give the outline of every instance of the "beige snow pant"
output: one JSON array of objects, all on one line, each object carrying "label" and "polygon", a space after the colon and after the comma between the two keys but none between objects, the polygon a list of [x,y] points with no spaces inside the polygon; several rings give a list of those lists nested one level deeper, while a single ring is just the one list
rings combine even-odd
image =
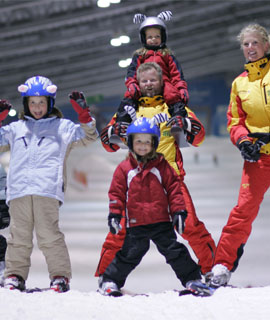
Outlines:
[{"label": "beige snow pant", "polygon": [[68,250],[65,242],[63,233],[59,230],[59,201],[55,199],[35,195],[18,198],[10,201],[9,206],[9,212],[11,217],[10,232],[7,243],[8,243],[6,255],[6,264],[5,277],[14,274],[19,275],[26,281],[31,263],[30,258],[33,247],[33,229],[35,229],[38,247],[44,255],[47,263],[50,280],[55,276],[64,276],[71,279],[71,265]]}]

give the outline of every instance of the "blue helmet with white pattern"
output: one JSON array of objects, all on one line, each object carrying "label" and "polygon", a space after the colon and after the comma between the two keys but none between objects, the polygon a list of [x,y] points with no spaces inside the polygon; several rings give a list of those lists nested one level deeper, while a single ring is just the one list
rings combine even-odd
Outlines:
[{"label": "blue helmet with white pattern", "polygon": [[48,114],[51,113],[53,107],[55,102],[56,94],[57,90],[57,86],[53,84],[51,80],[45,77],[41,76],[35,76],[26,80],[24,84],[21,84],[18,88],[18,90],[23,98],[23,102],[26,115],[28,112],[29,114],[28,103],[27,98],[31,96],[44,96],[48,97]]},{"label": "blue helmet with white pattern", "polygon": [[160,137],[160,130],[158,126],[152,122],[149,118],[142,117],[131,123],[127,129],[127,140],[128,146],[130,150],[133,150],[133,135],[136,134],[148,134],[152,135],[154,143],[154,148],[157,149],[159,143]]}]

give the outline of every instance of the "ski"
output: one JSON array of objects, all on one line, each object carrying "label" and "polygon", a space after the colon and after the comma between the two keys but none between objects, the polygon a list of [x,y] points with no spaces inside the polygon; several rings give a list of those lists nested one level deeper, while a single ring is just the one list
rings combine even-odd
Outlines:
[{"label": "ski", "polygon": [[127,145],[126,145],[118,135],[112,134],[109,140],[110,142],[110,143],[118,145],[121,149],[128,149]]},{"label": "ski", "polygon": [[174,138],[176,142],[180,148],[190,147],[190,145],[187,141],[183,130],[180,128],[175,126],[171,128],[171,134]]},{"label": "ski", "polygon": [[28,288],[21,292],[30,293],[42,292],[49,291],[55,291],[53,290],[49,287],[41,288],[36,287],[32,288]]},{"label": "ski", "polygon": [[211,287],[203,283],[195,281],[191,281],[187,283],[187,288],[179,291],[179,296],[181,296],[191,294],[195,296],[205,297],[212,296],[214,293],[216,289],[216,288]]},{"label": "ski", "polygon": [[213,288],[209,288],[209,290],[203,290],[205,291],[199,290],[192,290],[188,289],[178,290],[174,290],[177,291],[179,294],[179,296],[189,295],[193,295],[199,297],[208,297],[213,295],[216,289]]}]

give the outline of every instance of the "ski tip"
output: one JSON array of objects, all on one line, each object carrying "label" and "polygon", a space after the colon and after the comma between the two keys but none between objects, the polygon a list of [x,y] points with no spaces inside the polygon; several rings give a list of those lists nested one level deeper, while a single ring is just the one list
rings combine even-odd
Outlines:
[{"label": "ski tip", "polygon": [[110,143],[118,145],[121,149],[128,149],[127,145],[122,141],[120,137],[116,135],[112,135],[110,138]]}]

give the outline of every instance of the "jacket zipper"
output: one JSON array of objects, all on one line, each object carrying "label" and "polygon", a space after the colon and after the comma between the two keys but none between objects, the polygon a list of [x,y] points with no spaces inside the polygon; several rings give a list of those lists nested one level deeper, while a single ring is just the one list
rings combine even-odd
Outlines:
[{"label": "jacket zipper", "polygon": [[27,148],[27,145],[25,137],[22,137],[22,139],[26,148]]},{"label": "jacket zipper", "polygon": [[41,138],[38,143],[38,146],[40,146],[42,142],[45,137],[41,137]]},{"label": "jacket zipper", "polygon": [[266,86],[265,85],[263,86],[264,92],[265,104],[267,104],[266,90],[265,88]]}]

